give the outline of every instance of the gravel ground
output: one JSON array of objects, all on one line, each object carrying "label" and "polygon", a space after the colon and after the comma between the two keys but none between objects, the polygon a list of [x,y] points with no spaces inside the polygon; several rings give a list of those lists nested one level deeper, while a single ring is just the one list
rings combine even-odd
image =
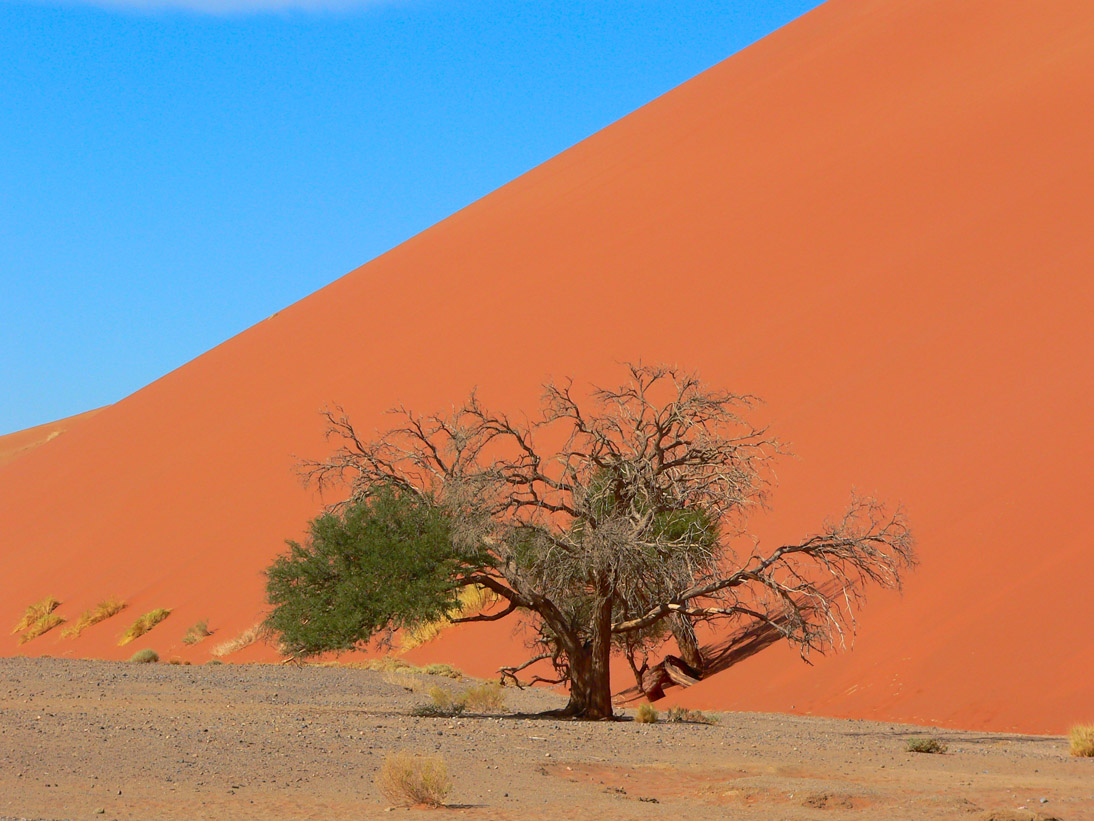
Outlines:
[{"label": "gravel ground", "polygon": [[[173,666],[45,659],[0,659],[0,819],[131,819],[384,818],[441,813],[480,819],[903,819],[1094,819],[1094,759],[1071,759],[1062,738],[961,732],[868,722],[746,713],[718,714],[718,725],[560,721],[515,716],[561,706],[559,694],[545,690],[507,691],[509,715],[420,718],[407,715],[433,685],[457,692],[474,682],[341,668],[262,665]],[[396,750],[442,755],[454,784],[446,810],[392,809],[373,784],[385,756]],[[934,735],[949,745],[943,756],[906,753],[907,738]]]}]

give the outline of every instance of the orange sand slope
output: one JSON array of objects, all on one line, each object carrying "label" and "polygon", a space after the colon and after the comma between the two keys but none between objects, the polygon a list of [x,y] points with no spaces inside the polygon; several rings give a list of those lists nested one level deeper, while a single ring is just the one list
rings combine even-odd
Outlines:
[{"label": "orange sand slope", "polygon": [[[962,727],[1054,732],[1090,715],[1094,657],[1090,426],[1094,235],[1094,4],[1087,0],[834,0],[379,258],[0,469],[0,515],[5,545],[0,587],[0,625],[14,622],[27,602],[54,594],[67,618],[111,594],[128,598],[131,609],[71,640],[53,631],[21,647],[6,638],[0,652],[123,657],[144,646],[194,659],[255,622],[262,608],[262,567],[320,506],[292,473],[296,457],[326,454],[318,409],[337,401],[367,430],[397,401],[423,410],[445,408],[475,384],[493,407],[533,409],[543,376],[572,374],[584,381],[615,379],[621,359],[676,362],[697,368],[708,381],[766,397],[765,417],[796,451],[760,532],[766,543],[799,537],[846,503],[852,486],[906,502],[919,537],[922,563],[903,596],[878,594],[861,614],[857,649],[808,667],[779,645],[681,695],[688,704],[944,723]],[[453,631],[426,651],[478,672],[521,657],[520,639],[500,624]],[[118,649],[115,639],[136,612],[172,607],[172,616],[143,639]],[[180,644],[185,627],[204,617],[219,633],[193,649]],[[269,655],[253,647],[233,659]]]},{"label": "orange sand slope", "polygon": [[0,466],[8,463],[31,450],[52,441],[75,425],[99,412],[103,408],[99,408],[49,423],[37,426],[20,431],[0,436]]}]

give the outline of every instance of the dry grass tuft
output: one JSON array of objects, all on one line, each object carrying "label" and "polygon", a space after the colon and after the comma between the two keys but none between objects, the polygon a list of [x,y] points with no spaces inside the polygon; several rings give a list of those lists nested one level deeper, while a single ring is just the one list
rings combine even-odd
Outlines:
[{"label": "dry grass tuft", "polygon": [[51,612],[44,615],[27,628],[25,632],[19,636],[18,643],[23,644],[43,634],[65,622],[65,619],[59,615]]},{"label": "dry grass tuft", "polygon": [[393,686],[398,687],[412,693],[422,693],[425,688],[425,683],[421,676],[413,671],[399,670],[387,671],[383,673],[382,677],[385,682]]},{"label": "dry grass tuft", "polygon": [[123,646],[144,635],[169,616],[172,611],[169,609],[160,608],[148,612],[139,617],[122,636],[118,643],[119,646]]},{"label": "dry grass tuft", "polygon": [[669,709],[667,715],[667,721],[674,723],[693,723],[710,725],[714,725],[718,723],[718,719],[714,717],[697,710],[692,710],[684,707],[676,706]]},{"label": "dry grass tuft", "polygon": [[946,752],[947,746],[937,738],[933,738],[919,737],[908,740],[906,748],[908,752],[931,754],[940,754]]},{"label": "dry grass tuft", "polygon": [[465,710],[476,713],[502,712],[505,708],[506,695],[501,686],[496,682],[473,686],[457,697]]},{"label": "dry grass tuft", "polygon": [[129,660],[131,663],[155,663],[159,661],[159,657],[155,650],[149,649],[145,649],[137,651]]},{"label": "dry grass tuft", "polygon": [[404,652],[429,642],[433,640],[452,625],[452,618],[477,614],[496,601],[496,595],[480,585],[472,585],[464,588],[460,593],[458,605],[449,613],[449,617],[417,626],[402,633],[399,640],[399,649]]},{"label": "dry grass tuft", "polygon": [[212,631],[208,629],[207,620],[201,620],[188,628],[182,639],[183,643],[189,645],[193,645],[198,643],[208,636],[212,635]]},{"label": "dry grass tuft", "polygon": [[452,696],[448,691],[440,687],[435,686],[429,689],[430,703],[414,707],[411,711],[411,715],[422,717],[450,717],[462,714],[465,708],[461,700]]},{"label": "dry grass tuft", "polygon": [[50,596],[28,606],[19,622],[14,627],[12,634],[18,633],[24,630],[38,622],[46,616],[52,613],[56,608],[60,606],[61,602],[54,597]]},{"label": "dry grass tuft", "polygon": [[235,653],[253,644],[267,636],[267,630],[261,621],[253,626],[245,630],[235,638],[217,645],[212,651],[212,656],[221,657]]},{"label": "dry grass tuft", "polygon": [[432,664],[420,669],[422,673],[429,675],[441,676],[458,680],[464,678],[462,671],[448,664],[441,664]]},{"label": "dry grass tuft", "polygon": [[375,659],[367,659],[360,661],[344,662],[336,660],[316,661],[305,662],[308,666],[338,668],[365,670],[381,672],[396,672],[400,671],[415,672],[419,670],[401,659],[391,656],[383,656]]},{"label": "dry grass tuft", "polygon": [[463,672],[454,666],[447,664],[431,664],[424,667],[416,667],[401,659],[393,656],[383,656],[375,659],[366,659],[361,661],[343,662],[333,660],[317,662],[307,662],[308,666],[329,667],[374,671],[388,673],[404,673],[410,675],[429,675],[442,676],[458,680],[464,678]]},{"label": "dry grass tuft", "polygon": [[1071,756],[1084,757],[1094,757],[1094,724],[1078,725],[1071,728],[1069,732],[1069,748]]},{"label": "dry grass tuft", "polygon": [[649,703],[638,706],[635,721],[642,724],[655,723],[658,721],[658,713]]},{"label": "dry grass tuft", "polygon": [[393,804],[399,806],[425,805],[435,807],[442,806],[451,789],[451,783],[449,779],[445,762],[438,756],[414,756],[404,752],[391,753],[386,759],[376,780],[377,788]]},{"label": "dry grass tuft", "polygon": [[76,638],[87,628],[119,613],[127,607],[127,603],[121,599],[111,598],[101,602],[94,608],[86,610],[81,614],[77,621],[62,631],[62,638]]},{"label": "dry grass tuft", "polygon": [[411,715],[422,717],[450,717],[463,714],[465,712],[482,713],[505,712],[505,694],[499,683],[478,684],[456,695],[441,687],[433,686],[428,692],[432,702],[412,708]]}]

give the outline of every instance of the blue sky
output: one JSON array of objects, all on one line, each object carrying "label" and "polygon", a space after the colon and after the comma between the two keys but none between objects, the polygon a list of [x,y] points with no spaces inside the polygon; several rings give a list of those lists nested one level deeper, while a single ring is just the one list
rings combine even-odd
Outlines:
[{"label": "blue sky", "polygon": [[72,0],[0,0],[0,435],[116,401],[390,248],[819,4],[814,0],[516,2],[512,0]]}]

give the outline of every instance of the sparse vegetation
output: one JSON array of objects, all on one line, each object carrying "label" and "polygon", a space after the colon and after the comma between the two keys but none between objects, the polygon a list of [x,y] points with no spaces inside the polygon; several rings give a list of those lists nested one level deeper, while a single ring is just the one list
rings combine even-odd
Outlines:
[{"label": "sparse vegetation", "polygon": [[428,665],[423,668],[411,668],[411,671],[420,671],[425,674],[430,675],[441,676],[458,680],[465,677],[462,671],[448,664],[437,663]]},{"label": "sparse vegetation", "polygon": [[212,651],[212,655],[220,657],[232,654],[246,648],[265,636],[265,629],[261,622],[245,630],[235,638],[217,645]]},{"label": "sparse vegetation", "polygon": [[151,649],[142,649],[133,654],[130,658],[129,661],[133,663],[155,663],[159,661],[159,657],[156,651]]},{"label": "sparse vegetation", "polygon": [[458,697],[467,712],[484,713],[502,712],[505,708],[506,695],[500,684],[496,682],[491,682],[472,686]]},{"label": "sparse vegetation", "polygon": [[[763,626],[806,654],[844,645],[854,635],[854,611],[870,585],[896,589],[915,562],[914,544],[904,511],[855,495],[845,513],[795,543],[738,553],[735,546],[749,531],[749,514],[764,509],[774,481],[774,460],[785,450],[766,428],[746,419],[754,398],[708,387],[682,369],[629,364],[623,384],[578,397],[569,381],[545,384],[542,414],[524,420],[486,409],[474,394],[452,413],[423,415],[401,408],[396,425],[373,440],[362,438],[341,409],[325,412],[329,431],[341,444],[326,460],[303,462],[301,472],[322,488],[342,483],[349,495],[312,521],[304,542],[292,542],[267,570],[268,623],[294,657],[350,650],[399,634],[414,642],[435,634],[438,622],[494,621],[517,613],[535,632],[533,658],[501,671],[510,680],[540,660],[554,666],[554,674],[532,678],[569,685],[570,701],[562,715],[598,720],[613,716],[610,656],[624,654],[642,692],[655,698],[672,680],[663,667],[672,655],[702,676],[707,663],[695,637],[697,625]],[[465,591],[487,587],[495,600],[478,613],[464,606]]]},{"label": "sparse vegetation", "polygon": [[693,710],[678,706],[668,709],[666,720],[673,723],[693,723],[710,725],[714,725],[718,723],[718,719],[714,717],[697,710]]},{"label": "sparse vegetation", "polygon": [[447,690],[435,686],[429,689],[430,703],[416,706],[411,711],[411,715],[422,717],[450,717],[462,714],[466,708],[461,700],[452,696]]},{"label": "sparse vegetation", "polygon": [[56,613],[51,612],[42,616],[25,630],[18,638],[18,643],[23,644],[43,634],[65,622],[65,619]]},{"label": "sparse vegetation", "polygon": [[1086,725],[1077,725],[1072,727],[1069,732],[1069,748],[1071,756],[1084,757],[1094,757],[1094,724],[1088,724]]},{"label": "sparse vegetation", "polygon": [[147,633],[170,615],[171,611],[170,609],[159,608],[148,612],[139,617],[122,636],[118,643],[121,647],[142,636]]},{"label": "sparse vegetation", "polygon": [[387,757],[376,780],[377,788],[393,805],[402,806],[424,805],[436,807],[442,806],[451,789],[451,785],[444,760],[436,756],[416,756],[403,752],[395,752]]},{"label": "sparse vegetation", "polygon": [[346,668],[391,673],[404,673],[408,675],[428,675],[441,676],[458,680],[465,677],[463,672],[452,665],[439,663],[431,664],[424,667],[417,667],[399,658],[392,656],[384,656],[374,659],[367,659],[360,661],[347,662],[333,661],[309,662],[309,666]]},{"label": "sparse vegetation", "polygon": [[61,634],[63,638],[76,638],[86,629],[119,613],[127,607],[127,602],[116,598],[110,598],[101,602],[93,608],[84,611],[74,623],[64,629]]},{"label": "sparse vegetation", "polygon": [[946,752],[947,746],[937,738],[929,737],[910,738],[907,743],[906,750],[909,752],[931,754],[940,754]]},{"label": "sparse vegetation", "polygon": [[395,671],[385,671],[382,675],[384,681],[390,685],[404,689],[408,692],[419,693],[423,691],[424,687],[424,680],[417,674],[401,670]]},{"label": "sparse vegetation", "polygon": [[12,631],[12,634],[18,633],[38,622],[44,617],[52,613],[62,603],[57,599],[50,596],[28,606],[23,615]]},{"label": "sparse vegetation", "polygon": [[224,665],[222,661],[216,658],[208,660],[205,664],[206,666],[215,665]]},{"label": "sparse vegetation", "polygon": [[206,620],[201,620],[188,628],[182,639],[183,643],[189,645],[197,644],[213,633],[208,627]]},{"label": "sparse vegetation", "polygon": [[636,723],[656,723],[658,720],[658,713],[651,704],[645,703],[638,707],[635,719]]},{"label": "sparse vegetation", "polygon": [[501,685],[496,682],[489,682],[473,686],[455,695],[442,687],[434,686],[429,691],[431,702],[424,705],[419,705],[411,711],[412,715],[423,717],[449,717],[467,712],[484,713],[503,712],[505,708],[505,694]]}]

